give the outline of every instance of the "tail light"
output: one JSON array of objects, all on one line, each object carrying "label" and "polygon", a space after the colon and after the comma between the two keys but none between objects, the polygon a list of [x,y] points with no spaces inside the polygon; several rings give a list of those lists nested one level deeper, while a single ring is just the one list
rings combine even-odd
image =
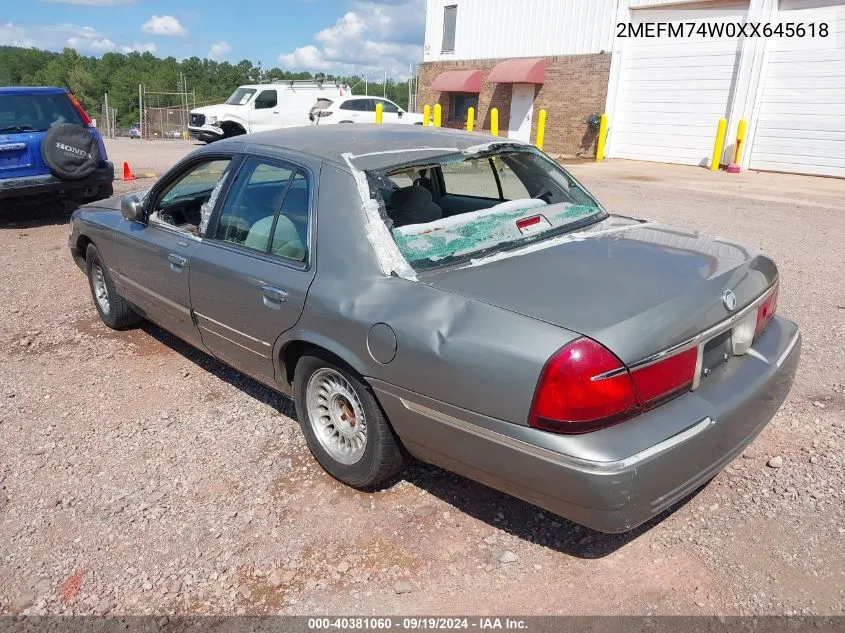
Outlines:
[{"label": "tail light", "polygon": [[532,427],[558,433],[577,434],[598,430],[627,420],[676,396],[690,388],[693,382],[697,358],[697,349],[693,348],[637,370],[630,372],[621,361],[606,348],[591,339],[580,338],[562,348],[547,362],[541,374],[534,397],[529,422]]},{"label": "tail light", "polygon": [[530,418],[530,426],[554,432],[573,434],[588,432],[626,420],[640,413],[641,409],[633,382],[623,363],[608,350],[593,340],[580,338],[559,350],[545,365],[536,390]]},{"label": "tail light", "polygon": [[779,286],[779,281],[776,281],[770,295],[760,305],[757,310],[756,324],[754,338],[755,339],[765,330],[773,318],[776,310]]},{"label": "tail light", "polygon": [[70,101],[79,114],[82,119],[85,126],[90,128],[91,120],[80,103],[72,93],[68,93],[68,97]]},{"label": "tail light", "polygon": [[694,380],[698,353],[697,346],[688,350],[669,357],[659,362],[632,371],[631,375],[641,401],[646,409],[652,408],[691,388]]}]

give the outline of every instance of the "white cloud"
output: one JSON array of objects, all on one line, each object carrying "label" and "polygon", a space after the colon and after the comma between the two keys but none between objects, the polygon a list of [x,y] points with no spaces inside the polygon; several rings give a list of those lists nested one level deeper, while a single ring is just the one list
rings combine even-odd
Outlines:
[{"label": "white cloud", "polygon": [[10,21],[4,24],[0,24],[0,45],[21,47],[28,48],[36,46],[36,42],[24,28],[16,25]]},{"label": "white cloud", "polygon": [[284,69],[317,71],[344,74],[360,73],[386,68],[389,76],[403,79],[407,77],[410,63],[420,61],[422,56],[422,42],[424,38],[425,0],[412,0],[400,3],[388,0],[353,0],[350,10],[332,25],[313,35],[317,45],[310,44],[280,55],[278,60]]},{"label": "white cloud", "polygon": [[133,4],[136,0],[38,0],[42,2],[60,4],[67,4],[87,6],[99,6],[106,7]]},{"label": "white cloud", "polygon": [[208,54],[209,59],[218,60],[225,57],[231,50],[230,45],[225,41],[218,41],[213,44]]},{"label": "white cloud", "polygon": [[187,32],[176,17],[165,15],[162,16],[154,15],[141,27],[144,32],[152,34],[170,36],[184,36]]},{"label": "white cloud", "polygon": [[135,43],[131,45],[122,47],[121,50],[123,53],[127,53],[136,52],[143,53],[147,52],[151,53],[155,53],[157,49],[156,45],[150,42],[148,43]]},{"label": "white cloud", "polygon": [[90,26],[82,26],[68,23],[24,26],[10,22],[0,23],[0,45],[18,46],[27,48],[32,47],[49,50],[60,50],[66,47],[72,48],[83,54],[97,55],[112,51],[119,50],[125,53],[134,51],[156,53],[156,47],[155,43],[135,43],[131,45],[118,46],[114,41],[98,30]]},{"label": "white cloud", "polygon": [[53,50],[69,47],[75,49],[81,53],[90,53],[97,54],[115,50],[116,44],[102,33],[92,27],[64,23],[58,24],[30,26],[26,27],[8,22],[0,26],[0,45],[31,47]]}]

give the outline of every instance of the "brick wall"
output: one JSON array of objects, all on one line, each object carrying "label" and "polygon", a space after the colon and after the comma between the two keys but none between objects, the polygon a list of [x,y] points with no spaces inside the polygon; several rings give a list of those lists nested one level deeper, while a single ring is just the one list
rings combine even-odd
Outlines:
[{"label": "brick wall", "polygon": [[[585,123],[587,115],[604,112],[611,58],[609,52],[598,54],[547,57],[545,84],[536,86],[533,116],[532,143],[536,137],[536,127],[539,109],[547,109],[545,152],[552,154],[574,154],[582,152],[593,156],[595,151],[595,135]],[[440,73],[449,70],[483,69],[484,76],[476,118],[476,129],[490,130],[489,112],[492,107],[498,108],[500,135],[506,136],[509,124],[512,84],[493,84],[486,81],[491,69],[504,59],[479,60],[427,62],[420,65],[417,101],[419,112],[427,104],[441,103],[443,126],[462,128],[466,122],[449,119],[451,104],[451,94],[432,91],[430,85]]]}]

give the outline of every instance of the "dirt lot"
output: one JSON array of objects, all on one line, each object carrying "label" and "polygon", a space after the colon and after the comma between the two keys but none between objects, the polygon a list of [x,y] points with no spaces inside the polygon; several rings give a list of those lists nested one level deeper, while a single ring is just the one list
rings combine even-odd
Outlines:
[{"label": "dirt lot", "polygon": [[[769,174],[718,175],[699,169],[619,162],[570,167],[611,210],[694,227],[763,246],[782,268],[779,311],[800,324],[805,335],[804,355],[794,391],[773,422],[747,452],[692,499],[632,534],[609,536],[593,533],[522,502],[421,463],[382,491],[368,495],[351,491],[325,475],[310,457],[287,400],[150,325],[116,334],[99,323],[84,276],[71,261],[66,246],[66,215],[51,210],[2,212],[0,231],[0,613],[141,613],[550,614],[845,613],[845,182]],[[109,148],[116,163],[128,160],[136,173],[163,170],[192,147],[190,143],[124,141]],[[150,179],[120,184],[120,190],[149,186]],[[783,461],[778,469],[766,465],[775,455]]]}]

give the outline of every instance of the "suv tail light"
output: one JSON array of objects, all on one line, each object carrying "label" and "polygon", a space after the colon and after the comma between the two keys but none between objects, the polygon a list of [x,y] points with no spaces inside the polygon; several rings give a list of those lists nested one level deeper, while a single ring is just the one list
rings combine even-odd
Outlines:
[{"label": "suv tail light", "polygon": [[90,128],[91,120],[80,103],[72,93],[68,93],[68,98],[79,114],[82,119],[85,126]]},{"label": "suv tail light", "polygon": [[591,339],[580,338],[565,346],[549,359],[542,372],[536,390],[529,420],[531,427],[558,433],[577,434],[598,430],[627,420],[663,403],[689,389],[694,379],[698,349],[693,348],[669,357],[658,362],[630,372],[621,361],[606,348]]},{"label": "suv tail light", "polygon": [[754,338],[755,339],[765,330],[773,318],[776,310],[779,286],[779,280],[775,282],[772,292],[758,308]]}]

